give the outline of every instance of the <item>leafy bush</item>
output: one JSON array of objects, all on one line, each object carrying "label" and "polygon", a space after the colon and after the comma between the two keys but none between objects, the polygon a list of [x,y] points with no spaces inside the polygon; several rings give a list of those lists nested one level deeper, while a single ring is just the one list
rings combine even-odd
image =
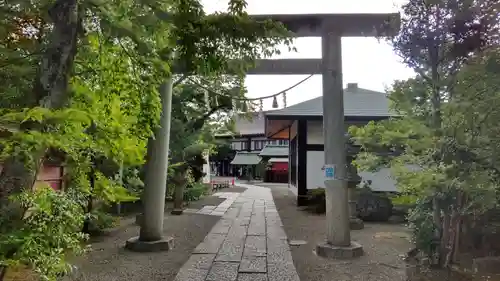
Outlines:
[{"label": "leafy bush", "polygon": [[142,193],[144,186],[144,184],[140,177],[140,170],[137,168],[129,167],[131,168],[125,168],[123,171],[123,185],[128,191],[137,196],[138,196]]},{"label": "leafy bush", "polygon": [[58,275],[69,272],[71,268],[66,258],[71,254],[80,254],[84,250],[82,242],[88,238],[80,232],[84,219],[84,214],[82,208],[72,197],[70,193],[56,192],[47,186],[40,186],[33,192],[24,192],[15,197],[13,201],[20,204],[25,211],[24,219],[12,229],[1,229],[0,236],[0,265],[5,267],[18,266],[30,266],[42,280],[55,280]]},{"label": "leafy bush", "polygon": [[117,225],[118,221],[118,219],[109,213],[100,208],[96,208],[91,211],[91,212],[86,214],[86,217],[89,221],[89,225],[88,232],[92,234],[96,234],[102,232],[102,231],[113,227]]},{"label": "leafy bush", "polygon": [[326,212],[326,200],[325,189],[323,188],[319,188],[317,189],[309,190],[307,195],[309,208],[308,209],[313,212],[318,214],[322,214]]},{"label": "leafy bush", "polygon": [[185,189],[184,194],[184,201],[195,201],[200,199],[203,195],[207,194],[208,190],[207,186],[202,183],[198,182]]},{"label": "leafy bush", "polygon": [[411,195],[398,195],[400,196],[392,197],[391,200],[394,205],[406,205],[411,206],[416,204],[418,197]]},{"label": "leafy bush", "polygon": [[416,204],[414,208],[410,210],[408,216],[409,226],[412,231],[412,239],[415,244],[416,248],[420,250],[425,254],[430,257],[437,252],[435,251],[439,245],[439,241],[435,240],[436,227],[433,220],[432,211],[432,205],[431,200],[425,199],[419,199]]}]

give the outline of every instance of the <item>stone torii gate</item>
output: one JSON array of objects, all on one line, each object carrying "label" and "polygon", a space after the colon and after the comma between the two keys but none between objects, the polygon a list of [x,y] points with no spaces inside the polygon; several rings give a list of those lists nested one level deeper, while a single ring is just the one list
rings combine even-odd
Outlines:
[{"label": "stone torii gate", "polygon": [[261,19],[269,18],[281,22],[298,37],[322,37],[322,59],[262,60],[248,74],[322,74],[323,120],[323,128],[325,160],[326,225],[327,233],[326,242],[317,246],[317,253],[321,256],[336,258],[346,258],[359,256],[363,254],[362,246],[352,241],[350,235],[350,221],[347,182],[347,167],[346,163],[343,92],[341,37],[359,36],[388,36],[397,33],[399,29],[400,18],[398,13],[391,14],[321,14],[299,15],[259,15],[254,18]]},{"label": "stone torii gate", "polygon": [[[273,15],[252,15],[254,19],[261,20],[269,19],[280,22],[297,37],[322,37],[322,59],[297,59],[259,60],[254,68],[248,71],[247,74],[262,75],[291,75],[322,74],[323,118],[323,128],[325,156],[326,218],[327,237],[326,242],[317,246],[318,255],[335,258],[346,258],[359,256],[363,254],[362,246],[352,241],[350,235],[346,161],[343,94],[341,37],[382,36],[389,36],[398,32],[400,19],[398,12],[389,14],[327,14]],[[162,160],[153,160],[155,168],[146,175],[146,183],[144,199],[144,216],[139,237],[133,238],[127,242],[127,248],[144,251],[161,249],[168,250],[171,240],[162,237],[165,190],[166,180],[152,172],[162,172],[167,170],[167,156],[157,155]],[[156,143],[158,151],[168,151],[169,122],[171,102],[171,80],[164,92],[167,97],[163,97],[164,103],[161,125],[166,124],[156,133],[162,136],[166,136],[167,144]],[[167,150],[158,147],[167,145]],[[165,141],[165,137],[158,139]]]}]

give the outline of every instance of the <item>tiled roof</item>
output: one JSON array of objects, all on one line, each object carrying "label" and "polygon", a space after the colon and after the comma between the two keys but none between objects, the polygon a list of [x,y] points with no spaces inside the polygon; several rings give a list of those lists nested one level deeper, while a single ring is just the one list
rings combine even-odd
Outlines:
[{"label": "tiled roof", "polygon": [[[389,106],[390,102],[386,93],[378,92],[370,90],[359,88],[355,84],[351,84],[343,91],[344,99],[344,116],[360,116],[373,117],[394,116],[395,114],[391,113]],[[321,96],[280,110],[278,110],[265,112],[266,116],[323,116],[323,100]]]},{"label": "tiled roof", "polygon": [[268,162],[273,163],[286,163],[288,162],[288,158],[270,158],[268,161]]},{"label": "tiled roof", "polygon": [[259,153],[247,152],[238,152],[233,159],[230,164],[233,165],[257,165],[261,160],[261,159],[258,154]]},{"label": "tiled roof", "polygon": [[269,157],[273,157],[288,156],[289,151],[288,150],[288,145],[275,145],[267,144],[261,151],[259,155],[262,156]]}]

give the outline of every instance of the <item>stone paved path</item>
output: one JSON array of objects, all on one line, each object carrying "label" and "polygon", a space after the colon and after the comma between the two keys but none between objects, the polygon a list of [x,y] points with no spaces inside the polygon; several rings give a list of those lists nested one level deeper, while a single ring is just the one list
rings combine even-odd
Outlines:
[{"label": "stone paved path", "polygon": [[240,193],[230,192],[218,192],[212,195],[214,196],[227,199],[225,201],[217,206],[213,206],[209,205],[204,207],[195,213],[201,214],[219,216],[223,216],[226,212],[231,206],[236,199],[236,198],[240,196]]},{"label": "stone paved path", "polygon": [[237,184],[248,189],[240,194],[227,195],[227,200],[210,211],[208,209],[204,212],[216,215],[223,214],[220,220],[195,250],[190,258],[180,270],[176,277],[175,281],[300,281],[293,263],[291,252],[287,242],[287,238],[285,233],[270,190],[266,188],[251,185]]}]

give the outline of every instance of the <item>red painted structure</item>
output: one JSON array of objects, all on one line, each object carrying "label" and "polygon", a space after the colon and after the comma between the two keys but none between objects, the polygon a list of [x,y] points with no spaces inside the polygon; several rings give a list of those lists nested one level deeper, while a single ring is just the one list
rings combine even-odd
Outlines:
[{"label": "red painted structure", "polygon": [[283,183],[287,183],[288,181],[288,162],[271,162],[273,163],[269,163],[269,165],[266,169],[266,174],[265,181],[268,182]]},{"label": "red painted structure", "polygon": [[277,172],[281,172],[288,173],[288,162],[275,162],[271,164],[271,170]]},{"label": "red painted structure", "polygon": [[37,179],[37,183],[35,185],[39,183],[44,183],[48,184],[55,190],[59,190],[63,188],[64,174],[64,168],[60,166],[52,165],[44,165],[38,175]]},{"label": "red painted structure", "polygon": [[[42,167],[37,177],[36,184],[35,182],[35,187],[40,184],[45,183],[52,187],[55,190],[59,190],[63,188],[64,174],[64,168],[61,166],[51,164],[47,164]],[[2,169],[2,168],[1,164],[0,167],[0,173]]]}]

